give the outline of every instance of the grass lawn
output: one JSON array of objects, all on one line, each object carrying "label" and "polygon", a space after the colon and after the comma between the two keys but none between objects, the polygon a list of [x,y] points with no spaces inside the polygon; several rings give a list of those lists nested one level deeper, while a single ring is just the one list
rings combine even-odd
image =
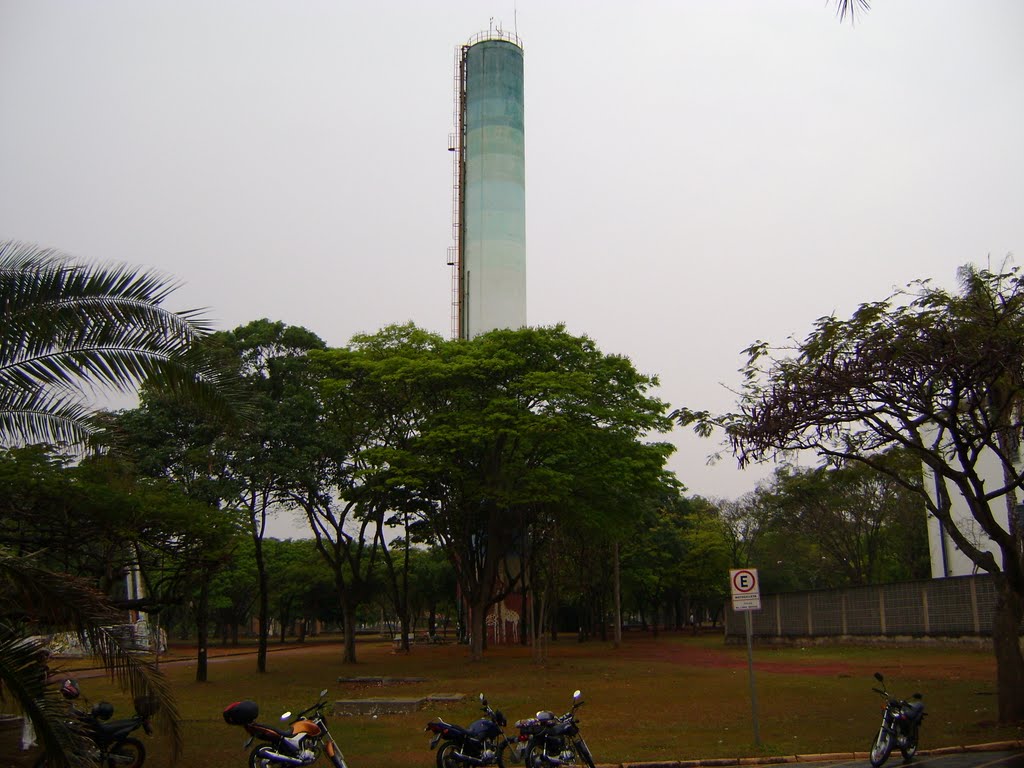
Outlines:
[{"label": "grass lawn", "polygon": [[[754,648],[762,747],[754,744],[745,646],[724,646],[721,637],[663,634],[656,638],[630,632],[619,650],[600,642],[579,644],[569,637],[551,644],[548,663],[535,666],[528,647],[490,647],[481,663],[470,663],[466,647],[455,645],[416,645],[409,654],[393,654],[390,642],[359,642],[357,665],[342,666],[339,643],[310,643],[281,651],[272,643],[266,675],[256,673],[254,656],[226,656],[219,647],[211,657],[208,683],[196,684],[194,665],[167,664],[162,667],[172,682],[182,716],[186,741],[183,754],[172,764],[165,736],[141,737],[148,749],[147,766],[191,765],[217,768],[246,765],[245,731],[223,723],[221,712],[228,703],[248,697],[259,702],[262,722],[275,723],[281,711],[305,709],[325,687],[332,699],[456,692],[468,694],[461,704],[432,705],[416,714],[330,718],[331,729],[351,768],[432,768],[435,754],[429,750],[425,722],[437,716],[466,725],[478,715],[477,694],[481,692],[513,722],[540,709],[567,710],[573,690],[581,689],[586,703],[579,711],[582,731],[598,764],[718,757],[868,750],[881,718],[880,698],[871,692],[873,671],[883,671],[892,693],[905,697],[922,691],[928,712],[922,729],[921,749],[1023,737],[1020,727],[996,727],[995,666],[991,650],[933,645]],[[80,677],[82,691],[92,700],[109,699],[121,714],[130,712],[129,700],[104,679]],[[424,677],[429,681],[383,687],[336,682],[339,677]],[[175,647],[170,658],[188,658],[192,650]]]}]

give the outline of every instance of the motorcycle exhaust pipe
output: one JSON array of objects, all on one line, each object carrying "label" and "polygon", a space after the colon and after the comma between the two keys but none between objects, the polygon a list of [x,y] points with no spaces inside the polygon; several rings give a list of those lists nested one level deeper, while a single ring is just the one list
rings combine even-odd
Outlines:
[{"label": "motorcycle exhaust pipe", "polygon": [[259,755],[275,763],[290,766],[301,766],[310,764],[310,760],[297,757],[292,757],[273,751],[261,751]]},{"label": "motorcycle exhaust pipe", "polygon": [[475,766],[484,766],[493,760],[484,760],[484,759],[466,755],[458,752],[454,752],[453,755],[456,759],[467,764]]}]

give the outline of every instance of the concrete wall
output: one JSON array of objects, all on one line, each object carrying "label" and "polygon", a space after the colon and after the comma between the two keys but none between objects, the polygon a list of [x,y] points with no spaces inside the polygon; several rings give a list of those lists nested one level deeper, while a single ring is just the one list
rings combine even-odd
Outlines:
[{"label": "concrete wall", "polygon": [[[762,610],[752,612],[752,629],[755,637],[765,640],[780,640],[817,637],[983,637],[991,635],[993,611],[996,595],[992,579],[986,574],[842,589],[761,595]],[[745,637],[744,616],[727,605],[724,616],[726,638]]]}]

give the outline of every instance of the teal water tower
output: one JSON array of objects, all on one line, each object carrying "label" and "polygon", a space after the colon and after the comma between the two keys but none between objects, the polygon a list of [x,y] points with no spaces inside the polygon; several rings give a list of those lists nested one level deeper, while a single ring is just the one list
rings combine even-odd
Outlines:
[{"label": "teal water tower", "polygon": [[449,260],[453,268],[452,332],[456,337],[469,338],[497,328],[519,328],[526,325],[524,92],[522,46],[515,34],[492,30],[478,35],[457,50],[455,83],[456,91],[456,130],[448,147],[455,152],[454,240]]}]

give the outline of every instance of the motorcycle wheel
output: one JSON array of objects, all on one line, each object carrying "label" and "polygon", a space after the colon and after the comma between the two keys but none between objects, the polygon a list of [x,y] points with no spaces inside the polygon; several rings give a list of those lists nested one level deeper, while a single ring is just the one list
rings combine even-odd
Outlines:
[{"label": "motorcycle wheel", "polygon": [[140,768],[145,760],[145,748],[142,742],[133,738],[127,738],[112,746],[106,757],[106,765],[110,768]]},{"label": "motorcycle wheel", "polygon": [[499,768],[504,768],[508,765],[517,765],[521,763],[517,758],[516,747],[515,743],[507,739],[501,743],[497,752],[496,763]]},{"label": "motorcycle wheel", "polygon": [[268,768],[273,765],[273,761],[263,756],[263,752],[270,748],[265,744],[254,747],[250,752],[248,762],[249,768]]},{"label": "motorcycle wheel", "polygon": [[436,757],[436,768],[457,768],[461,763],[453,756],[457,750],[457,746],[454,742],[446,741],[438,749]]},{"label": "motorcycle wheel", "polygon": [[915,724],[907,735],[905,744],[900,747],[904,763],[909,763],[917,753],[918,743],[918,728]]},{"label": "motorcycle wheel", "polygon": [[879,768],[887,759],[893,747],[893,737],[891,732],[884,727],[880,729],[873,743],[869,757],[871,765],[875,768]]},{"label": "motorcycle wheel", "polygon": [[533,743],[530,743],[525,752],[523,762],[524,768],[545,768],[545,762],[542,757],[543,752],[541,746]]},{"label": "motorcycle wheel", "polygon": [[580,738],[575,741],[575,749],[578,755],[583,761],[588,768],[596,768],[592,756],[588,747],[583,739]]},{"label": "motorcycle wheel", "polygon": [[348,768],[340,751],[336,743],[334,743],[332,738],[333,751],[328,756],[330,761],[335,768]]}]

